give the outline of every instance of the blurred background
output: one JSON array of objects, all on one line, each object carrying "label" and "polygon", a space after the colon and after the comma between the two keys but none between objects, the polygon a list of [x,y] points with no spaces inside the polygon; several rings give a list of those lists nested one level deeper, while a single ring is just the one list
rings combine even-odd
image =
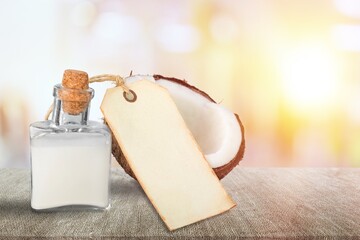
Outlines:
[{"label": "blurred background", "polygon": [[[132,70],[134,74],[159,74],[185,79],[205,91],[217,101],[240,115],[246,129],[247,151],[241,166],[291,166],[300,167],[309,166],[360,167],[360,0],[236,0],[133,1],[127,0],[43,0],[25,1],[0,0],[0,71],[0,167],[29,167],[28,126],[30,122],[42,120],[52,100],[52,86],[61,81],[63,70],[69,68],[85,70],[91,75],[109,73],[127,76]],[[93,84],[97,95],[92,103],[91,118],[101,119],[99,107],[105,89],[111,85]]]}]

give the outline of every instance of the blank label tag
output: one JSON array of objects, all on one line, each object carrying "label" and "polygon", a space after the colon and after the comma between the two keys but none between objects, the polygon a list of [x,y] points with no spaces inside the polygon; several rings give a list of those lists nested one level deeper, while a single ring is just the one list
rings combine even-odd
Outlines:
[{"label": "blank label tag", "polygon": [[170,230],[176,229],[221,213],[228,210],[236,205],[225,191],[220,182],[207,162],[177,109],[167,90],[156,84],[145,80],[140,80],[127,86],[136,94],[135,102],[133,96],[127,97],[121,87],[108,89],[101,106],[105,119],[115,136],[131,168],[144,191],[163,220]]}]

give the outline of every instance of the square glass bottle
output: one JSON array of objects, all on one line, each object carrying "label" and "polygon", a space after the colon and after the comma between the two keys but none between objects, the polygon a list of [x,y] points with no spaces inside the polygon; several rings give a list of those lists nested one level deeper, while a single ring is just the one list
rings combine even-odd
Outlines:
[{"label": "square glass bottle", "polygon": [[[86,73],[69,69],[64,74],[63,84],[54,85],[54,103],[52,120],[36,122],[30,125],[31,165],[31,206],[33,210],[75,209],[106,209],[110,205],[109,198],[110,163],[111,155],[111,135],[107,126],[101,123],[88,120],[91,100],[94,94],[94,90],[88,87],[88,78]],[[72,85],[65,81],[70,75],[71,81],[77,83]],[[80,89],[78,82],[86,83]],[[67,88],[66,84],[73,88]]]}]

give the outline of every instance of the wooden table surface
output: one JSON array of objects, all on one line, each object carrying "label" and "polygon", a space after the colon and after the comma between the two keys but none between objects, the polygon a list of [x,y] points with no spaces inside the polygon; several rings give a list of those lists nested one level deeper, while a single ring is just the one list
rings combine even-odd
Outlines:
[{"label": "wooden table surface", "polygon": [[130,178],[120,169],[112,170],[111,183],[112,205],[109,210],[97,212],[89,211],[36,213],[30,209],[30,174],[29,170],[5,169],[0,169],[0,239],[48,238],[55,239],[195,239],[242,239],[246,238],[283,239],[307,239],[311,238],[328,239],[360,239],[360,169],[312,168],[303,169],[293,168],[244,168],[238,167],[222,181],[226,189],[237,203],[237,207],[221,215],[196,223],[173,232],[169,232],[148,200],[137,182]]}]

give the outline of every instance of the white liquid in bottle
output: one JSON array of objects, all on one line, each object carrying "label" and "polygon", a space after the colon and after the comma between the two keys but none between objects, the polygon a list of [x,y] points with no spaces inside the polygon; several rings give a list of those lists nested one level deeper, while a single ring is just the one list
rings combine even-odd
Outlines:
[{"label": "white liquid in bottle", "polygon": [[32,200],[31,204],[33,209],[44,209],[53,208],[71,205],[84,205],[105,208],[109,205],[108,189],[109,187],[109,163],[110,142],[104,135],[100,134],[68,133],[61,133],[42,136],[32,140],[31,146],[32,158]]}]

